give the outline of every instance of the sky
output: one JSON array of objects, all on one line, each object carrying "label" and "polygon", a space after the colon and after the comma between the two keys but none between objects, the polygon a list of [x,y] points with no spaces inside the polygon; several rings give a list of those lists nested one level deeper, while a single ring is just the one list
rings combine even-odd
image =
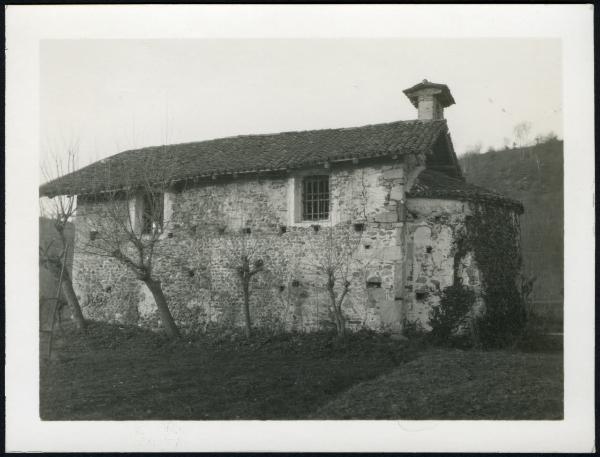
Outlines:
[{"label": "sky", "polygon": [[180,40],[42,40],[40,48],[40,92],[41,162],[53,155],[62,155],[67,145],[77,143],[79,167],[124,150],[147,146],[196,141],[235,135],[356,126],[417,118],[417,113],[402,91],[424,79],[449,86],[456,103],[445,110],[455,148],[459,155],[480,142],[484,151],[490,147],[500,148],[508,139],[512,143],[515,125],[524,121],[531,122],[531,138],[552,131],[562,138],[561,48],[559,40],[553,39],[248,39]]}]

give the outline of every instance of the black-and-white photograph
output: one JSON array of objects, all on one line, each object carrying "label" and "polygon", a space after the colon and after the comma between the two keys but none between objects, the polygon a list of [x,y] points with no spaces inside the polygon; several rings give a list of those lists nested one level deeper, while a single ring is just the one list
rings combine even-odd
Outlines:
[{"label": "black-and-white photograph", "polygon": [[565,55],[560,37],[439,37],[433,34],[426,37],[183,38],[39,39],[37,184],[39,246],[38,363],[39,421],[49,424],[59,421],[326,421],[451,421],[565,421],[565,145]]}]

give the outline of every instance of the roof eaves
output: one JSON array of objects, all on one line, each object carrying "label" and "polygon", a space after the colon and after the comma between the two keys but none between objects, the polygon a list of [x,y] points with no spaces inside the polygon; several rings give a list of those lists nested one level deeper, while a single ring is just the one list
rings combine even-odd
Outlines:
[{"label": "roof eaves", "polygon": [[321,160],[317,160],[284,167],[270,168],[222,171],[214,171],[210,173],[197,174],[179,178],[171,181],[172,183],[176,183],[186,181],[191,181],[209,177],[218,177],[230,175],[252,174],[259,173],[267,173],[278,172],[308,168],[320,165],[323,166],[327,163],[340,163],[358,160],[365,160],[390,157],[391,159],[396,160],[409,152],[402,151],[398,153],[393,153],[387,152],[379,154],[374,154],[358,157],[354,157],[351,155],[330,160],[325,161]]}]

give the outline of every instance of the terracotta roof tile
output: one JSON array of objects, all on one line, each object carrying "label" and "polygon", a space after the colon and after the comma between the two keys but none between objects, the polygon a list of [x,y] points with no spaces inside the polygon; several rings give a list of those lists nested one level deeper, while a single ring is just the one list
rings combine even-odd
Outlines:
[{"label": "terracotta roof tile", "polygon": [[425,169],[420,173],[407,195],[407,197],[418,198],[429,198],[452,199],[468,201],[494,203],[498,205],[513,207],[519,214],[523,213],[523,207],[522,203],[485,188],[473,185],[456,178],[451,177],[441,172],[429,169]]},{"label": "terracotta roof tile", "polygon": [[152,147],[122,152],[40,186],[40,196],[51,196],[66,194],[82,194],[142,185],[146,181],[175,181],[206,176],[304,167],[329,161],[357,158],[368,158],[396,154],[427,153],[440,134],[447,131],[446,121],[421,121],[413,120],[346,128],[278,133],[274,134],[237,136],[198,142]]}]

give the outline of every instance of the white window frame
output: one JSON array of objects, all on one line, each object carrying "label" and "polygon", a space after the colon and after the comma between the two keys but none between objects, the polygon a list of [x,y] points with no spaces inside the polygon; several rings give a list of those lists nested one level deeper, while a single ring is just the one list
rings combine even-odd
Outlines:
[{"label": "white window frame", "polygon": [[[143,192],[137,192],[129,201],[129,215],[133,230],[136,233],[140,233],[142,229],[144,207],[143,209],[144,200],[144,196]],[[159,238],[165,238],[172,227],[173,203],[174,203],[175,195],[173,191],[165,191],[163,194],[163,226]]]},{"label": "white window frame", "polygon": [[[337,221],[337,203],[333,198],[335,181],[331,172],[327,169],[319,168],[321,169],[312,169],[296,171],[292,176],[288,177],[287,203],[288,211],[288,226],[309,227],[315,225],[334,225]],[[316,176],[319,175],[329,175],[329,211],[327,219],[313,220],[303,220],[303,207],[302,203],[303,179],[308,176]]]}]

